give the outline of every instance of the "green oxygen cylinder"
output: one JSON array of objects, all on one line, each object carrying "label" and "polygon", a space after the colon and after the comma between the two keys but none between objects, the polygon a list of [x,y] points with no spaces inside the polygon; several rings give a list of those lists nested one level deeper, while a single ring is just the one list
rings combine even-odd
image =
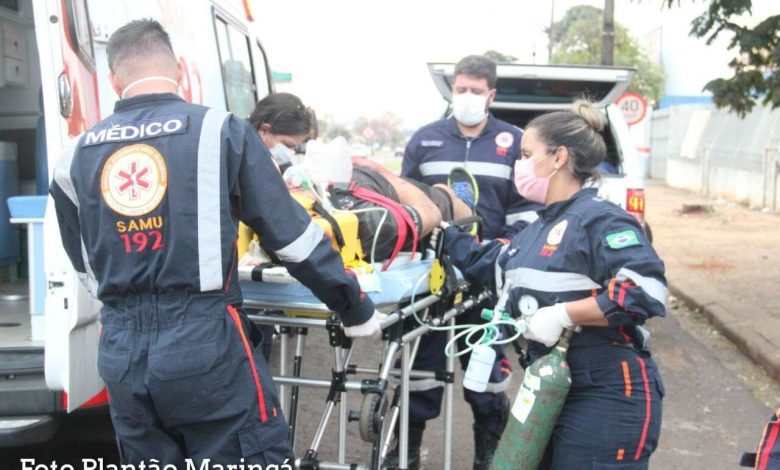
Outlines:
[{"label": "green oxygen cylinder", "polygon": [[553,350],[545,356],[538,359],[526,369],[523,381],[513,404],[509,419],[493,460],[491,470],[536,470],[541,461],[571,386],[571,375],[566,359],[567,351],[573,332],[566,330]]}]

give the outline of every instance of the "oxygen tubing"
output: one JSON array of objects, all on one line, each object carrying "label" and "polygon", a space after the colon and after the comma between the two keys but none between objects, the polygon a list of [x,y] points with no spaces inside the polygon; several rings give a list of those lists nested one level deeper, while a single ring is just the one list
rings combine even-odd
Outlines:
[{"label": "oxygen tubing", "polygon": [[[432,330],[436,331],[465,330],[456,334],[446,345],[444,350],[446,357],[457,357],[471,352],[478,344],[484,344],[488,346],[506,344],[515,340],[525,332],[526,328],[526,324],[524,320],[517,320],[513,319],[505,320],[495,320],[488,323],[478,324],[471,324],[448,326],[435,326],[424,322],[420,319],[414,306],[414,301],[416,292],[420,284],[430,273],[425,273],[418,278],[412,290],[411,299],[410,297],[412,315],[416,322],[422,326],[427,326]],[[515,334],[505,339],[499,339],[498,330],[498,325],[507,325],[512,326],[515,330]],[[454,347],[458,339],[465,336],[467,347],[460,351],[454,353]],[[474,342],[470,341],[478,333],[482,333],[478,341]]]}]

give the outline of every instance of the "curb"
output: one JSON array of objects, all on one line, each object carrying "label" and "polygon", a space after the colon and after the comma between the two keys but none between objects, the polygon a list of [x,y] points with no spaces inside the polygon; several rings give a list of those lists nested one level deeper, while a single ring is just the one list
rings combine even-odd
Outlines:
[{"label": "curb", "polygon": [[[724,306],[725,302],[711,301],[704,301],[699,295],[686,293],[690,292],[696,292],[696,289],[686,288],[685,283],[670,282],[668,286],[670,292],[690,308],[700,310],[716,329],[736,345],[739,350],[764,369],[775,380],[780,381],[780,349],[774,344],[761,334],[761,326],[765,324],[760,321],[748,321],[730,312],[734,310],[751,310],[753,314],[763,311],[760,307],[752,306],[748,307],[742,306],[735,309],[729,309]],[[768,333],[764,330],[764,334]]]}]

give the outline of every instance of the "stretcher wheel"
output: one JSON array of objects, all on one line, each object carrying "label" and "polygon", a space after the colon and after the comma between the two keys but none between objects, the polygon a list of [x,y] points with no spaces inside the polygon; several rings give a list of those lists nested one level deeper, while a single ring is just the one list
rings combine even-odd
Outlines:
[{"label": "stretcher wheel", "polygon": [[387,402],[383,394],[375,393],[369,393],[364,396],[361,407],[359,423],[359,429],[361,437],[365,442],[374,442],[377,436],[381,433],[384,415],[387,409]]}]

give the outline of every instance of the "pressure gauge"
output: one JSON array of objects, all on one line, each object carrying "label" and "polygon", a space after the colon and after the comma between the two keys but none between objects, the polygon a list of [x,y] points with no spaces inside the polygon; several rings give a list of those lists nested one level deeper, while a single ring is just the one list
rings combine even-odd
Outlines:
[{"label": "pressure gauge", "polygon": [[538,301],[533,296],[529,295],[522,295],[518,303],[519,309],[523,317],[533,315],[538,309],[539,307]]}]

